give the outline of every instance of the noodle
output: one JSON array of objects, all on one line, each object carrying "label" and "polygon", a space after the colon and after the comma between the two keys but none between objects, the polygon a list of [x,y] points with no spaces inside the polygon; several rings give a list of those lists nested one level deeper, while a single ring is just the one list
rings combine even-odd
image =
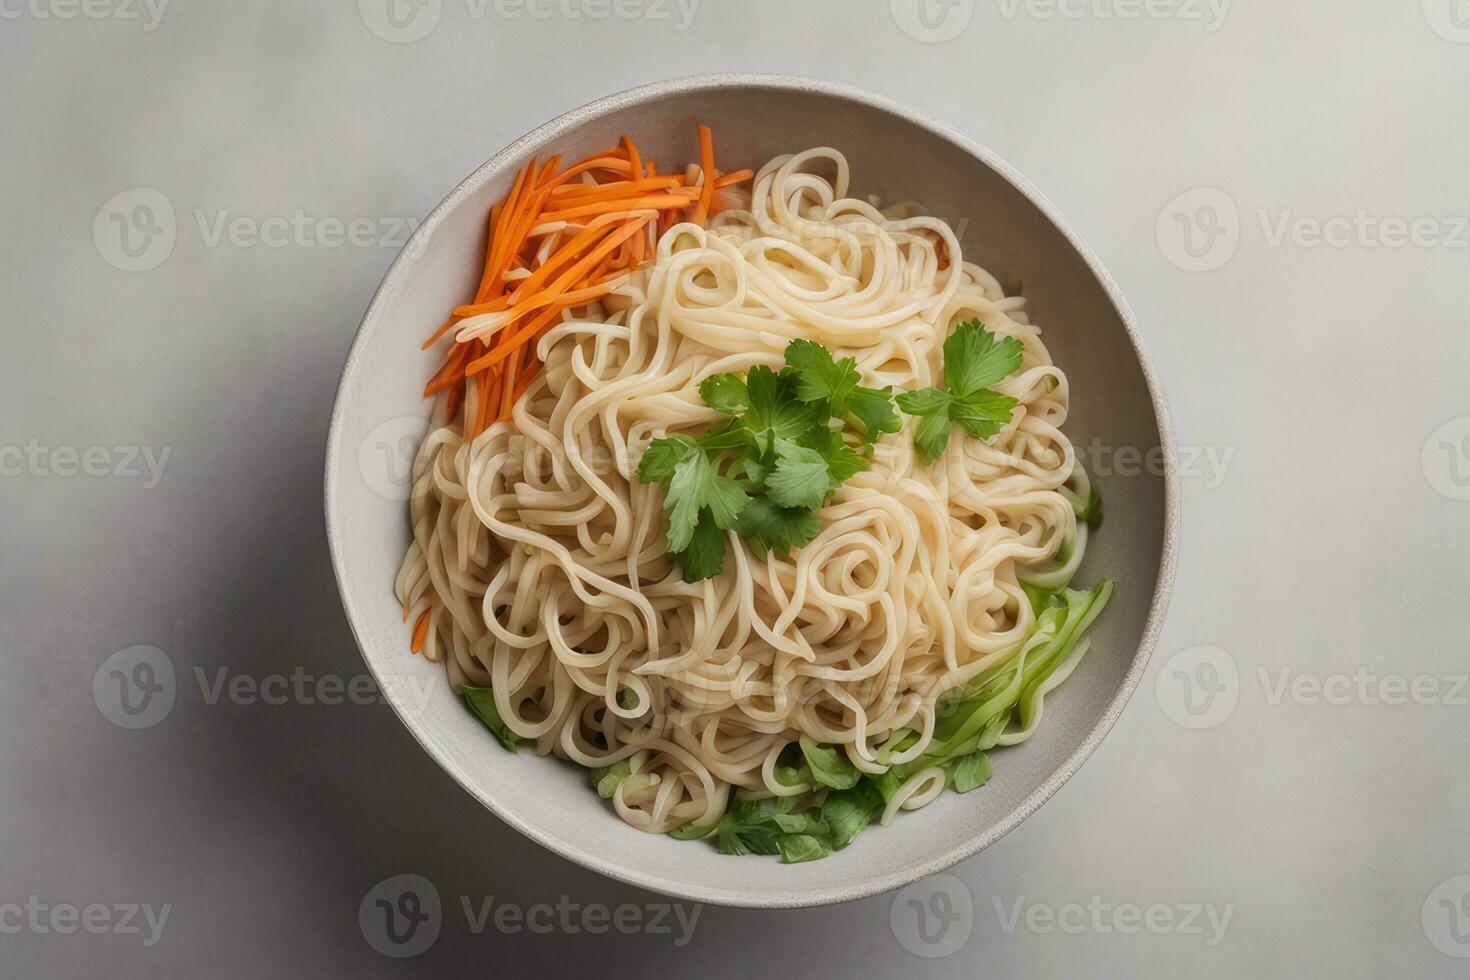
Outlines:
[{"label": "noodle", "polygon": [[[478,410],[474,388],[451,418],[442,403],[414,462],[411,544],[394,587],[406,611],[429,619],[421,651],[446,665],[451,684],[491,687],[500,720],[537,749],[598,770],[628,759],[630,775],[612,793],[613,808],[628,824],[653,833],[715,822],[727,808],[733,788],[788,797],[821,787],[783,781],[781,760],[801,736],[838,748],[864,774],[918,759],[933,741],[944,694],[1014,672],[1016,685],[1038,621],[1023,584],[1056,589],[1071,580],[1087,540],[1068,495],[1090,489],[1065,435],[1069,388],[1016,297],[1006,297],[993,275],[961,259],[960,242],[944,220],[850,198],[847,161],[834,149],[818,148],[768,162],[748,190],[720,190],[727,207],[705,228],[684,222],[660,235],[654,256],[599,298],[566,312],[535,349],[545,366],[506,418],[466,443],[464,420]],[[914,389],[939,383],[941,346],[954,323],[971,318],[1023,345],[1022,369],[994,387],[1020,403],[995,439],[952,438],[942,459],[925,466],[906,431],[878,440],[870,467],[840,486],[819,514],[822,532],[800,551],[758,557],[731,531],[726,567],[716,578],[685,583],[663,540],[660,487],[637,480],[636,465],[649,441],[674,431],[698,431],[721,418],[699,398],[698,383],[711,374],[781,366],[784,346],[803,337],[855,358],[866,383]],[[1022,704],[1019,730],[995,722],[988,744],[1013,744],[1034,731],[1043,695],[1075,667],[1085,643]],[[907,778],[882,817],[929,802],[945,788],[945,769],[928,767]],[[575,234],[576,224],[532,228],[531,237]]]}]

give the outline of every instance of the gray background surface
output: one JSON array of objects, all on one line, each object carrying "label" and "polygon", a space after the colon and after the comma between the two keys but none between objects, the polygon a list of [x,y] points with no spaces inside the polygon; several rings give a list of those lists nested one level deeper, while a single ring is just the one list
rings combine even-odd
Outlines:
[{"label": "gray background surface", "polygon": [[[655,975],[674,968],[705,976],[1463,974],[1470,951],[1466,657],[1465,546],[1470,543],[1469,332],[1470,7],[1461,0],[1168,2],[957,0],[918,20],[912,3],[701,0],[697,5],[562,0],[540,7],[432,0],[394,29],[380,1],[172,3],[156,14],[133,0],[0,2],[0,880],[0,975],[9,976]],[[416,220],[493,151],[561,110],[648,80],[709,70],[790,71],[857,84],[929,110],[995,150],[1041,186],[1087,238],[1129,296],[1167,384],[1183,454],[1183,547],[1172,613],[1147,678],[1110,738],[1056,798],[997,846],[916,891],[825,910],[767,913],[704,907],[692,934],[589,932],[599,908],[650,924],[662,900],[567,864],[503,827],[433,766],[385,705],[321,702],[364,672],[338,602],[323,537],[319,473],[335,379],[363,308],[401,240],[397,219]],[[357,913],[375,884],[400,873],[433,881],[443,906],[440,936],[421,956],[395,961],[373,950]],[[171,711],[134,731],[109,721],[109,656],[140,645],[160,650],[177,677]],[[490,906],[554,907],[550,931],[482,929],[465,912]],[[309,679],[274,705],[246,688],[213,696],[221,670],[275,693],[271,677]],[[162,933],[129,932],[127,905],[169,906]],[[368,244],[336,243],[331,221],[369,220]],[[94,933],[68,927],[67,909],[95,905]],[[251,240],[252,227],[272,236],[300,210],[281,247]],[[133,224],[130,259],[114,216]]]}]

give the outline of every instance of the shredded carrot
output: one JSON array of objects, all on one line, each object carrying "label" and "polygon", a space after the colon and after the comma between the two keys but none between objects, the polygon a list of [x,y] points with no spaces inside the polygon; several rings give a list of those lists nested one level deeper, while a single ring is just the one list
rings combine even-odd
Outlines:
[{"label": "shredded carrot", "polygon": [[[712,132],[705,126],[698,126],[698,169],[660,175],[655,160],[644,160],[631,136],[563,168],[560,154],[540,163],[533,158],[518,170],[505,197],[493,205],[487,217],[487,239],[482,277],[471,301],[456,307],[422,346],[427,349],[448,335],[452,340],[443,364],[425,386],[425,396],[444,396],[447,419],[461,421],[465,439],[473,439],[491,425],[508,417],[543,369],[537,351],[539,340],[570,310],[605,297],[650,257],[660,235],[683,220],[706,224],[716,207],[715,191],[752,179],[749,169],[721,175],[715,167]],[[427,633],[428,612],[415,629]],[[489,317],[462,328],[467,317]]]},{"label": "shredded carrot", "polygon": [[692,220],[697,224],[704,225],[709,217],[713,196],[715,178],[716,180],[712,134],[709,126],[699,125],[697,129],[702,177],[698,202]]},{"label": "shredded carrot", "polygon": [[570,207],[560,211],[542,213],[540,220],[545,223],[595,215],[610,210],[664,210],[674,208],[687,208],[699,198],[696,192],[680,190],[602,201]]},{"label": "shredded carrot", "polygon": [[510,193],[493,230],[490,245],[486,255],[485,270],[481,291],[488,292],[497,270],[501,268],[509,238],[509,227],[518,217],[518,208],[523,204],[522,195],[528,174],[534,170],[535,164],[534,160],[518,173]]},{"label": "shredded carrot", "polygon": [[628,159],[631,181],[635,186],[641,183],[643,176],[643,167],[641,158],[630,136],[623,134],[622,141]]},{"label": "shredded carrot", "polygon": [[418,620],[413,631],[410,647],[412,652],[417,653],[423,651],[428,632],[431,610],[425,611]]},{"label": "shredded carrot", "polygon": [[670,190],[682,186],[683,178],[678,176],[666,176],[664,177],[646,177],[642,182],[626,181],[617,181],[599,185],[564,185],[553,190],[550,196],[559,204],[585,203],[595,200],[602,200],[631,196],[652,190]]},{"label": "shredded carrot", "polygon": [[718,177],[714,182],[715,189],[720,189],[750,180],[754,175],[753,171],[749,169],[742,169]]}]

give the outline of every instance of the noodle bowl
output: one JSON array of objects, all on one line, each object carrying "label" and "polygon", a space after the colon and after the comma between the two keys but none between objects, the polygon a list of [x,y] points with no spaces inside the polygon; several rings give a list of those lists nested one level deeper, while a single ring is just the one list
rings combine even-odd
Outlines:
[{"label": "noodle bowl", "polygon": [[[394,586],[409,615],[428,618],[423,654],[446,665],[450,683],[490,688],[503,725],[537,748],[594,770],[628,763],[610,799],[623,821],[651,833],[714,824],[728,809],[733,791],[790,798],[822,788],[784,763],[801,737],[836,748],[863,774],[924,758],[952,694],[1021,673],[1038,621],[1026,586],[1052,590],[1068,583],[1082,559],[1088,533],[1073,504],[1090,491],[1067,436],[1068,385],[1017,297],[1007,297],[994,276],[964,259],[950,225],[907,204],[886,208],[850,196],[847,162],[835,149],[819,148],[771,160],[747,190],[723,189],[724,207],[707,225],[679,223],[660,234],[651,259],[631,269],[603,296],[565,312],[535,349],[544,366],[504,418],[466,440],[477,395],[452,408],[442,400],[413,466],[412,541]],[[995,439],[952,439],[940,460],[925,463],[906,434],[877,441],[868,468],[841,485],[819,511],[821,533],[795,552],[757,554],[732,531],[723,572],[687,583],[664,545],[660,486],[638,480],[637,463],[652,439],[701,430],[722,418],[700,398],[699,383],[713,374],[781,367],[788,342],[808,338],[856,361],[865,383],[913,390],[941,383],[941,347],[955,324],[972,318],[1022,345],[1022,368],[993,387],[1019,403]],[[1034,731],[1044,693],[1061,681],[1087,649],[1084,639],[1037,689],[1034,708],[997,725],[988,744],[1015,744]],[[930,802],[945,788],[947,774],[937,765],[912,774],[884,805],[883,818]],[[544,253],[581,228],[563,220],[535,226],[528,237]],[[462,319],[460,337],[496,328],[495,312]]]}]

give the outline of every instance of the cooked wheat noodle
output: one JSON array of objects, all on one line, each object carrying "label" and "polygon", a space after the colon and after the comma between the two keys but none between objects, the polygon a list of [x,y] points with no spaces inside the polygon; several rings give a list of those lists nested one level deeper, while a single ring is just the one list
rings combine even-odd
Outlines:
[{"label": "cooked wheat noodle", "polygon": [[[397,595],[413,616],[430,615],[424,655],[445,662],[451,683],[490,686],[505,724],[538,748],[591,768],[633,758],[633,776],[619,784],[612,804],[623,820],[647,832],[715,821],[726,809],[732,787],[787,796],[814,788],[777,781],[776,760],[802,735],[841,747],[864,773],[918,757],[931,742],[939,695],[1020,653],[1035,619],[1020,582],[1064,584],[1080,560],[1087,539],[1060,487],[1087,488],[1063,426],[1069,390],[1017,297],[1006,297],[994,276],[962,259],[957,235],[940,219],[849,198],[847,161],[835,149],[819,148],[768,162],[748,191],[723,191],[731,205],[707,229],[683,223],[662,234],[654,257],[598,302],[569,312],[538,344],[545,367],[511,413],[467,445],[460,434],[475,393],[453,418],[437,417],[413,464],[412,543],[396,582]],[[758,558],[731,532],[725,570],[716,578],[689,585],[666,553],[659,486],[641,483],[633,472],[647,443],[672,431],[700,431],[720,418],[697,394],[702,378],[763,363],[779,370],[788,341],[808,337],[856,360],[867,384],[914,389],[939,383],[941,346],[954,323],[971,317],[1025,345],[1021,370],[995,387],[1020,401],[1010,423],[990,442],[956,436],[938,463],[922,464],[908,430],[879,439],[870,467],[841,486],[821,512],[821,535],[787,557]],[[944,788],[942,769],[925,769],[891,799],[882,818],[929,802]],[[877,762],[883,744],[903,728],[918,732],[918,742]],[[576,229],[558,221],[532,234],[563,235]],[[1006,745],[1031,733],[1009,732]]]}]

